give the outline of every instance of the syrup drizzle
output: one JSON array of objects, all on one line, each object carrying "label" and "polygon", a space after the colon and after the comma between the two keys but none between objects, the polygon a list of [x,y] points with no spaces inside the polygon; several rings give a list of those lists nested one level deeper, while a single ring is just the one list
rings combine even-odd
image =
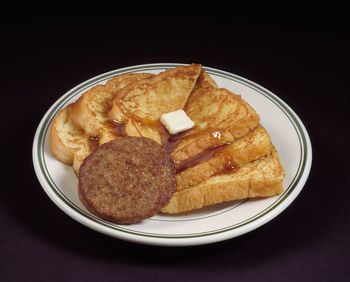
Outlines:
[{"label": "syrup drizzle", "polygon": [[[212,131],[210,130],[203,132],[204,131],[196,132],[196,126],[190,129],[180,133],[173,135],[171,135],[163,124],[159,123],[142,122],[138,121],[140,126],[144,126],[153,127],[155,131],[159,132],[161,138],[161,142],[163,147],[170,155],[176,148],[181,142],[187,138],[191,137],[204,135],[209,133],[211,141],[216,145],[212,148],[197,155],[177,165],[176,173],[178,174],[187,169],[208,161],[213,158],[218,151],[229,144],[225,140],[219,130]],[[115,131],[117,136],[126,136],[125,129],[126,123],[121,123],[114,121],[107,121],[107,126],[113,127]],[[237,167],[233,164],[226,167],[222,173],[228,173]]]}]

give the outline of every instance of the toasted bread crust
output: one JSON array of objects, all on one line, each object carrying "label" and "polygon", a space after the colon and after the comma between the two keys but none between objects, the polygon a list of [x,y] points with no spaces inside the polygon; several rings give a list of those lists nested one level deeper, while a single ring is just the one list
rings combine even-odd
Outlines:
[{"label": "toasted bread crust", "polygon": [[75,103],[71,113],[71,116],[74,122],[84,129],[85,133],[89,136],[98,136],[103,125],[109,118],[103,114],[109,109],[111,100],[114,98],[111,93],[104,85],[96,85],[82,95],[80,97]]},{"label": "toasted bread crust", "polygon": [[164,213],[180,213],[227,201],[259,197],[268,197],[280,194],[283,190],[283,181],[285,173],[279,159],[277,151],[273,148],[270,154],[233,171],[231,173],[213,176],[200,184],[193,187],[176,192],[168,205],[160,210]]},{"label": "toasted bread crust", "polygon": [[73,121],[83,129],[87,135],[96,137],[99,136],[102,144],[118,137],[113,128],[109,126],[108,112],[110,111],[115,94],[124,87],[136,81],[154,76],[153,74],[143,73],[133,73],[131,74],[125,74],[119,75],[107,81],[106,85],[96,85],[81,95],[80,97],[75,103],[71,113]]},{"label": "toasted bread crust", "polygon": [[194,166],[188,168],[177,174],[177,179],[178,185],[177,190],[181,190],[197,184],[224,170],[229,170],[233,168],[237,168],[266,155],[271,151],[271,142],[270,137],[266,131],[261,125],[253,131],[253,132],[229,145],[223,147],[210,154],[210,158]]},{"label": "toasted bread crust", "polygon": [[109,114],[110,119],[122,122],[126,122],[130,118],[147,122],[158,121],[162,114],[183,108],[193,88],[201,70],[201,65],[195,64],[187,66],[174,68],[160,73],[150,78],[137,81],[121,89],[117,94],[113,102],[113,108],[116,108],[116,111],[111,110]]},{"label": "toasted bread crust", "polygon": [[[238,95],[236,95],[226,89],[220,88],[209,87],[198,89],[196,92],[192,93],[185,108],[185,112],[196,123],[196,128],[180,142],[173,152],[172,156],[177,164],[180,164],[186,160],[201,153],[222,145],[231,143],[253,131],[259,124],[260,118],[253,108]],[[205,111],[201,110],[204,108],[209,108]]]},{"label": "toasted bread crust", "polygon": [[110,79],[106,82],[105,87],[110,90],[113,96],[113,97],[117,94],[119,90],[134,82],[138,80],[149,78],[153,76],[154,76],[154,74],[148,73],[128,73],[130,74],[126,74],[118,75]]},{"label": "toasted bread crust", "polygon": [[142,73],[128,74],[119,75],[107,81],[106,86],[98,85],[85,92],[74,104],[70,104],[59,112],[54,119],[51,126],[50,137],[50,144],[52,152],[57,159],[68,165],[72,165],[77,175],[80,167],[84,160],[97,145],[97,143],[102,144],[114,139],[118,138],[115,129],[109,122],[107,113],[111,107],[112,100],[116,91],[137,80],[152,77],[154,74]]},{"label": "toasted bread crust", "polygon": [[132,133],[136,131],[142,136],[146,136],[161,144],[159,130],[161,125],[159,120],[161,115],[165,113],[175,111],[183,108],[196,82],[201,70],[201,65],[193,64],[192,65],[170,69],[153,76],[153,77],[137,81],[125,87],[116,93],[113,103],[112,108],[109,112],[109,119],[121,123],[132,122],[128,125],[133,127]]},{"label": "toasted bread crust", "polygon": [[50,144],[51,150],[53,154],[56,158],[64,163],[69,165],[73,165],[76,172],[78,172],[83,159],[90,153],[94,146],[94,144],[84,132],[71,118],[71,111],[74,105],[75,104],[70,104],[58,112],[52,123],[50,133]]},{"label": "toasted bread crust", "polygon": [[200,88],[206,88],[211,86],[216,88],[218,87],[216,83],[207,72],[203,69],[201,69],[201,71],[199,75],[195,85],[192,91],[192,93],[193,93]]},{"label": "toasted bread crust", "polygon": [[56,158],[62,162],[66,164],[70,165],[73,163],[74,153],[74,149],[70,147],[69,147],[65,144],[63,139],[60,136],[60,123],[64,123],[69,120],[68,119],[68,107],[62,109],[56,116],[52,122],[50,133],[50,143],[51,151],[55,157]]},{"label": "toasted bread crust", "polygon": [[[150,138],[160,144],[163,144],[164,138],[163,140],[164,134],[160,122],[146,122],[139,120],[129,119],[125,127],[125,131],[127,136],[142,136]],[[212,86],[213,87],[217,87],[216,83],[202,68],[201,70],[195,84],[191,93],[195,92],[195,89]],[[110,114],[113,115],[112,112],[116,109],[119,113],[119,108],[117,107],[111,110]]]}]

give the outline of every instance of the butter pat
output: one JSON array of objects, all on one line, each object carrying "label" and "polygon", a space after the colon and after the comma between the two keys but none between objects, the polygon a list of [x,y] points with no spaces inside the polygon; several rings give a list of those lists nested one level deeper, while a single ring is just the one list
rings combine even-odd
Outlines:
[{"label": "butter pat", "polygon": [[194,123],[187,115],[183,110],[176,110],[178,111],[171,112],[161,115],[160,122],[166,127],[170,134],[176,134],[183,131],[187,130],[193,127]]}]

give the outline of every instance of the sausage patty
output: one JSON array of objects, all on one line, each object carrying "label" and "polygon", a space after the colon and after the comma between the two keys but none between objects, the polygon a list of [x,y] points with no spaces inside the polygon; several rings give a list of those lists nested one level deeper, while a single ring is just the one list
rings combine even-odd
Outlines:
[{"label": "sausage patty", "polygon": [[79,197],[81,201],[88,210],[100,217],[109,221],[121,224],[127,224],[134,223],[154,215],[169,202],[176,189],[176,171],[174,162],[168,153],[157,143],[149,138],[141,137],[122,137],[106,143],[96,148],[84,161],[80,168],[79,175]]}]

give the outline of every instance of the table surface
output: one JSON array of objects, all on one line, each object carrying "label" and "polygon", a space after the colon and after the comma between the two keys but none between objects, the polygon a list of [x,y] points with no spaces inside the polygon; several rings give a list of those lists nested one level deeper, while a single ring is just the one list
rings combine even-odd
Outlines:
[{"label": "table surface", "polygon": [[[130,7],[86,4],[82,6],[57,2],[53,4],[1,4],[1,114],[3,133],[1,141],[5,155],[1,163],[2,179],[0,203],[0,281],[210,281],[214,280],[229,281],[350,281],[349,176],[349,151],[345,145],[349,143],[349,100],[348,37],[345,8],[340,7],[318,6],[230,4],[221,2],[205,7],[186,5],[158,12],[154,10],[146,13],[146,5],[138,7],[137,14]],[[34,173],[31,156],[31,149],[34,133],[42,116],[59,97],[79,83],[101,73],[127,66],[157,62],[188,63],[195,62],[242,76],[263,86],[279,96],[295,111],[304,123],[310,135],[313,148],[313,162],[309,179],[297,199],[280,215],[262,227],[237,238],[210,245],[177,248],[145,246],[110,238],[85,227],[64,214],[44,193]]]}]

